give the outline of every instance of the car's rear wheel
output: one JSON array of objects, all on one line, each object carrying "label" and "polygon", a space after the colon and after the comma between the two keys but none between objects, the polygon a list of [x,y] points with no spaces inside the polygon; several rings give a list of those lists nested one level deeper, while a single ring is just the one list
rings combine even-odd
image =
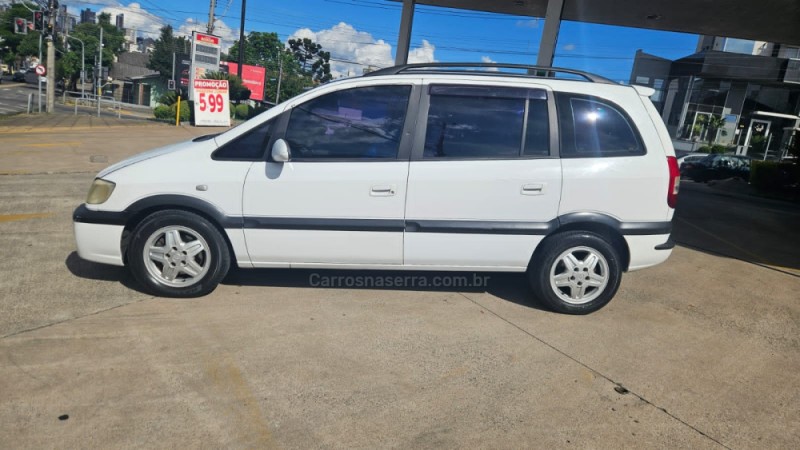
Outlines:
[{"label": "car's rear wheel", "polygon": [[170,297],[190,297],[201,296],[213,291],[226,274],[230,266],[230,256],[226,242],[217,228],[203,217],[189,212],[177,210],[169,210],[157,212],[145,218],[135,229],[128,252],[128,261],[132,273],[137,280],[147,291],[156,295]]},{"label": "car's rear wheel", "polygon": [[543,246],[529,269],[529,278],[534,295],[555,311],[570,314],[587,314],[598,310],[607,304],[613,297],[618,289],[621,278],[621,268],[618,253],[611,244],[597,234],[579,231],[571,231],[557,234],[546,239],[541,245]]}]

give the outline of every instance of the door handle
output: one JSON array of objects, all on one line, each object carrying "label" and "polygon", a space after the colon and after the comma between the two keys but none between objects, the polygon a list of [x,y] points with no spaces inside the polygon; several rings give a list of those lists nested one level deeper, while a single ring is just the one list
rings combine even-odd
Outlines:
[{"label": "door handle", "polygon": [[534,183],[532,184],[526,184],[522,186],[521,191],[521,195],[542,195],[545,191],[545,183]]},{"label": "door handle", "polygon": [[395,185],[374,185],[371,187],[370,194],[372,196],[393,196],[395,193]]}]

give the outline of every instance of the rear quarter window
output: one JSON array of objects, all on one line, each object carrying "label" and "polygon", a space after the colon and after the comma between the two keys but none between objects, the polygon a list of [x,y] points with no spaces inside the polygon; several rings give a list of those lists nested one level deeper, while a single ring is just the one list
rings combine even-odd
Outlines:
[{"label": "rear quarter window", "polygon": [[556,97],[560,126],[561,156],[569,158],[608,157],[633,156],[644,155],[646,152],[640,136],[629,116],[618,106],[608,101],[589,96],[559,93]]}]

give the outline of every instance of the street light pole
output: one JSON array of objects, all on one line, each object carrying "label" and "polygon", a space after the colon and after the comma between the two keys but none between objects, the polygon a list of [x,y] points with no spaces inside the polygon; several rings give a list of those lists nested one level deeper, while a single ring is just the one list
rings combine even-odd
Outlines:
[{"label": "street light pole", "polygon": [[81,46],[81,94],[81,98],[85,98],[85,61],[84,46],[84,42],[80,39],[72,36],[66,35],[67,38],[76,40],[80,42]]}]

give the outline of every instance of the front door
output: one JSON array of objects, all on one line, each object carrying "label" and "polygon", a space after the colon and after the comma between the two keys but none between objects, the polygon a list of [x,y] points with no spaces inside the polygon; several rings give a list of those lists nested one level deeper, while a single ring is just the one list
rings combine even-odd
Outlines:
[{"label": "front door", "polygon": [[283,137],[290,147],[291,160],[283,163],[269,161],[254,163],[246,178],[243,194],[243,210],[246,241],[251,260],[256,267],[334,265],[397,265],[402,263],[403,241],[403,219],[409,157],[400,150],[411,145],[403,140],[406,114],[413,85],[378,85],[331,92],[292,107],[285,130],[278,130],[275,138]]}]

